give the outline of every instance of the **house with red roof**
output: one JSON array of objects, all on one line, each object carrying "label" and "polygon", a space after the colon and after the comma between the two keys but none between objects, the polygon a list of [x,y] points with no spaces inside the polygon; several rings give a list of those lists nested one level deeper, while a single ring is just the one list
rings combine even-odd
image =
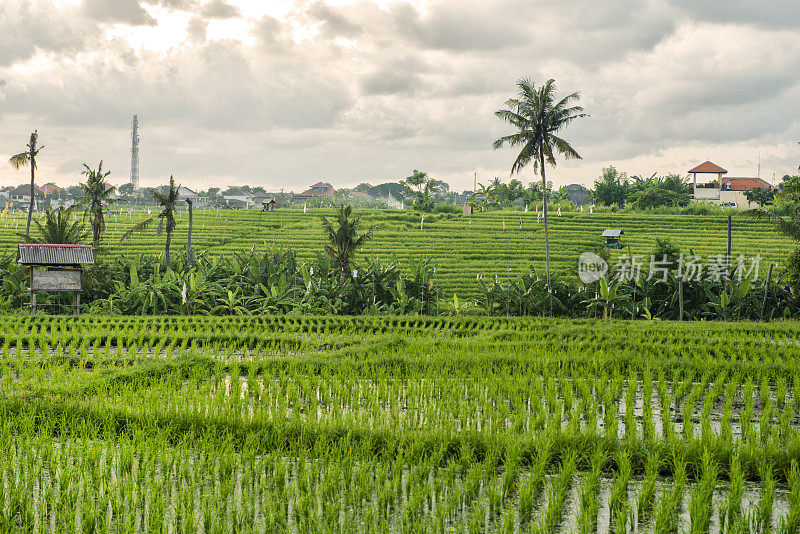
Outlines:
[{"label": "house with red roof", "polygon": [[687,171],[693,183],[693,200],[702,202],[706,202],[739,208],[749,208],[750,204],[747,200],[744,193],[755,188],[774,189],[772,185],[760,178],[746,177],[726,177],[728,171],[712,162],[707,161]]},{"label": "house with red roof", "polygon": [[315,197],[329,197],[334,195],[334,188],[328,183],[318,182],[305,191],[301,193],[294,195],[293,200],[299,203],[304,202]]},{"label": "house with red roof", "polygon": [[38,187],[38,190],[43,193],[46,197],[55,193],[59,193],[63,189],[53,184],[49,183],[42,186]]}]

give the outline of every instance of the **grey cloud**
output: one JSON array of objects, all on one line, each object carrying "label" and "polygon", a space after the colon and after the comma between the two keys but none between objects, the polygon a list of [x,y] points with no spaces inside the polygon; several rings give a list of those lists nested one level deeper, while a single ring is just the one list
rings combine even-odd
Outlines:
[{"label": "grey cloud", "polygon": [[755,2],[751,0],[726,0],[722,2],[714,0],[675,0],[675,4],[684,9],[689,16],[696,20],[703,20],[711,22],[727,22],[756,25],[767,28],[795,28],[800,26],[800,7],[797,0],[769,0],[769,2]]},{"label": "grey cloud", "polygon": [[[505,48],[523,46],[533,38],[531,24],[524,17],[502,8],[503,2],[466,3],[458,1],[434,3],[425,17],[420,17],[417,22],[416,32],[419,39],[427,46],[435,48],[459,50],[500,50]],[[507,19],[504,14],[510,15]]]},{"label": "grey cloud", "polygon": [[201,8],[201,13],[204,17],[222,19],[237,17],[241,15],[239,8],[226,3],[224,0],[213,0]]},{"label": "grey cloud", "polygon": [[360,82],[361,91],[367,95],[375,95],[398,94],[412,95],[418,91],[424,83],[422,73],[428,70],[426,65],[418,59],[412,57],[391,61],[387,61],[386,64],[374,70],[362,78]]},{"label": "grey cloud", "polygon": [[[580,89],[590,118],[575,122],[564,134],[585,158],[583,162],[559,162],[557,183],[598,175],[601,167],[620,159],[631,161],[631,172],[646,172],[654,159],[678,146],[707,147],[731,143],[776,144],[775,139],[800,139],[799,124],[789,112],[800,99],[800,86],[793,75],[800,67],[800,47],[786,23],[721,21],[701,22],[708,15],[694,14],[684,0],[574,0],[566,10],[557,0],[488,0],[482,3],[433,0],[420,9],[402,1],[379,6],[367,0],[344,4],[297,3],[285,21],[267,16],[250,20],[254,45],[233,40],[207,41],[204,33],[209,20],[200,3],[174,0],[159,3],[171,9],[193,9],[181,47],[158,53],[131,49],[122,38],[106,41],[102,24],[88,18],[82,8],[47,11],[40,2],[18,2],[10,9],[0,0],[0,76],[8,83],[0,89],[0,144],[18,141],[33,124],[46,133],[53,170],[64,160],[104,157],[114,170],[127,167],[130,115],[139,112],[143,126],[143,178],[162,181],[171,172],[198,186],[216,180],[303,187],[325,177],[336,183],[399,178],[420,167],[446,178],[471,175],[474,168],[506,178],[514,155],[512,150],[491,151],[491,141],[508,130],[491,114],[516,92],[515,80],[528,75],[539,83],[553,76],[561,94]],[[44,73],[7,67],[46,51]],[[313,38],[294,41],[297,25],[320,30]],[[354,40],[353,46],[333,42],[339,36]]]},{"label": "grey cloud", "polygon": [[[305,67],[294,62],[260,62],[251,50],[237,41],[213,41],[161,58],[155,54],[143,54],[133,65],[123,68],[116,64],[99,63],[93,66],[91,78],[67,65],[55,68],[47,79],[20,79],[8,89],[5,110],[11,113],[34,113],[58,125],[87,125],[106,126],[125,123],[133,113],[138,112],[151,117],[152,122],[226,131],[253,131],[276,127],[311,128],[332,127],[352,105],[352,98],[339,79],[310,64]],[[96,79],[103,80],[103,91],[97,91]]]},{"label": "grey cloud", "polygon": [[198,0],[142,0],[149,5],[161,5],[172,10],[179,10],[188,11],[196,9],[198,5]]},{"label": "grey cloud", "polygon": [[294,47],[289,28],[284,24],[272,17],[266,15],[254,23],[252,33],[261,48],[267,51],[268,55],[278,52],[285,52]]},{"label": "grey cloud", "polygon": [[330,36],[334,37],[339,36],[350,38],[357,36],[362,33],[362,29],[360,25],[351,21],[338,10],[318,1],[314,3],[306,10],[306,14],[312,18],[324,23],[323,31]]},{"label": "grey cloud", "polygon": [[73,54],[84,49],[96,40],[94,36],[95,30],[94,25],[81,20],[76,9],[71,8],[55,9],[50,1],[38,1],[10,0],[5,2],[0,2],[0,66],[7,66],[30,59],[38,51],[69,54]]},{"label": "grey cloud", "polygon": [[83,0],[83,11],[89,17],[100,22],[113,23],[123,23],[131,25],[154,25],[155,21],[140,4],[140,0]]},{"label": "grey cloud", "polygon": [[206,40],[206,32],[208,24],[204,18],[195,16],[190,19],[187,26],[187,35],[192,42],[201,43]]}]

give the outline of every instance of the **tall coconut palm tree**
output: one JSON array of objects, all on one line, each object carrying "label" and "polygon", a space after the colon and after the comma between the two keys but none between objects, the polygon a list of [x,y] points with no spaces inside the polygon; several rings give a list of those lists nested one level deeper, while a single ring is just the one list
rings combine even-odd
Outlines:
[{"label": "tall coconut palm tree", "polygon": [[352,210],[350,205],[342,205],[337,208],[336,219],[332,222],[322,215],[320,218],[322,223],[324,235],[328,242],[324,249],[332,259],[340,274],[340,283],[344,283],[349,272],[354,252],[372,237],[373,228],[368,229],[365,233],[360,233],[360,217],[351,218]]},{"label": "tall coconut palm tree", "polygon": [[88,235],[80,221],[71,221],[73,211],[73,207],[67,208],[59,207],[57,211],[47,209],[45,213],[45,221],[43,225],[37,220],[33,220],[37,226],[40,234],[38,237],[30,236],[26,236],[28,242],[46,244],[80,244]]},{"label": "tall coconut palm tree", "polygon": [[29,165],[31,173],[30,192],[30,201],[27,220],[26,231],[26,238],[30,233],[30,229],[35,200],[35,180],[36,158],[43,147],[37,147],[38,137],[38,130],[35,130],[30,137],[29,143],[27,145],[28,151],[13,155],[8,162],[17,170],[21,167]]},{"label": "tall coconut palm tree", "polygon": [[134,233],[143,231],[151,225],[156,219],[160,219],[156,235],[161,236],[162,230],[166,230],[166,234],[165,254],[167,267],[171,264],[170,257],[170,248],[172,233],[176,225],[175,218],[175,213],[176,205],[179,199],[179,191],[180,185],[175,185],[174,177],[170,175],[170,181],[168,189],[163,193],[157,190],[151,192],[154,198],[162,208],[162,211],[157,215],[135,225],[126,232],[122,237],[120,243],[130,238]]},{"label": "tall coconut palm tree", "polygon": [[[529,78],[518,80],[518,97],[506,101],[507,109],[502,109],[495,112],[495,116],[517,128],[517,132],[500,138],[494,141],[493,148],[498,149],[506,145],[513,147],[522,147],[511,169],[511,174],[518,173],[529,163],[533,162],[534,172],[538,170],[542,179],[542,190],[547,191],[545,161],[552,166],[556,166],[556,155],[561,154],[567,159],[582,159],[569,143],[556,134],[577,118],[586,116],[582,107],[571,105],[579,99],[579,92],[572,93],[557,101],[555,82],[552,78],[538,88]],[[549,295],[549,311],[552,316],[552,295],[547,214],[547,195],[544,194],[544,226],[547,286]]]},{"label": "tall coconut palm tree", "polygon": [[85,170],[81,174],[87,177],[86,183],[80,183],[83,194],[79,202],[84,208],[84,219],[89,215],[93,236],[93,247],[97,248],[100,242],[101,234],[106,228],[104,217],[104,206],[113,201],[111,197],[115,193],[115,188],[106,183],[105,178],[110,175],[110,171],[103,172],[103,162],[101,160],[96,171],[92,169],[84,163]]},{"label": "tall coconut palm tree", "polygon": [[188,205],[188,225],[187,248],[187,261],[186,259],[187,268],[191,268],[192,256],[192,240],[193,218],[193,202],[191,198],[187,198],[186,201]]}]

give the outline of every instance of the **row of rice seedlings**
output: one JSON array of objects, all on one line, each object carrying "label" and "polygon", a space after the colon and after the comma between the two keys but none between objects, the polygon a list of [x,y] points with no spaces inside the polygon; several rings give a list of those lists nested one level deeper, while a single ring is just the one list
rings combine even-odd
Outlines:
[{"label": "row of rice seedlings", "polygon": [[686,463],[679,453],[673,451],[672,462],[672,466],[673,470],[672,474],[671,487],[662,486],[661,495],[657,504],[653,520],[653,528],[655,532],[672,532],[677,531],[679,524],[679,516],[681,512],[683,503],[683,493],[687,482]]},{"label": "row of rice seedlings", "polygon": [[628,501],[628,487],[632,470],[630,461],[627,450],[623,449],[619,449],[616,458],[616,472],[612,480],[609,497],[609,512],[610,526],[614,532],[627,532],[628,518],[631,513],[631,507]]},{"label": "row of rice seedlings", "polygon": [[712,508],[712,500],[714,491],[717,481],[717,467],[715,462],[708,450],[703,450],[702,463],[702,475],[691,493],[690,510],[690,528],[692,532],[708,532],[711,524]]},{"label": "row of rice seedlings", "polygon": [[563,515],[566,509],[566,502],[569,489],[573,481],[573,477],[575,469],[576,458],[574,454],[568,452],[561,460],[561,465],[558,474],[551,478],[547,493],[547,504],[541,517],[538,523],[534,525],[534,531],[544,533],[555,532],[562,521]]},{"label": "row of rice seedlings", "polygon": [[600,506],[598,496],[601,476],[607,460],[606,453],[602,448],[597,448],[592,458],[590,470],[584,480],[580,490],[579,503],[579,508],[577,518],[577,524],[579,532],[583,534],[591,533],[596,531],[598,514]]}]

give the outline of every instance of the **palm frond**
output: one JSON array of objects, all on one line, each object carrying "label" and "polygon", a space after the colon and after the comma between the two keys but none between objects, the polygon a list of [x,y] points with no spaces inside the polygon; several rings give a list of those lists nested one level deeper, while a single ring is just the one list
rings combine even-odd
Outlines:
[{"label": "palm frond", "polygon": [[9,160],[10,165],[14,167],[15,169],[19,170],[20,168],[28,165],[30,158],[29,154],[26,152],[13,155]]},{"label": "palm frond", "polygon": [[568,142],[556,136],[552,135],[551,134],[550,138],[554,147],[555,147],[557,151],[567,159],[582,159],[580,155],[575,150]]},{"label": "palm frond", "polygon": [[123,235],[120,240],[120,244],[121,243],[129,239],[135,233],[143,231],[149,227],[154,221],[157,217],[152,217],[148,219],[136,224],[127,231]]},{"label": "palm frond", "polygon": [[534,161],[534,170],[538,170],[539,163],[537,158],[538,154],[537,147],[533,141],[527,143],[520,152],[514,162],[511,169],[511,174],[518,173],[532,160]]},{"label": "palm frond", "polygon": [[516,146],[521,144],[526,143],[531,140],[531,136],[525,131],[501,137],[493,142],[493,149],[498,149],[505,145],[512,146]]}]

